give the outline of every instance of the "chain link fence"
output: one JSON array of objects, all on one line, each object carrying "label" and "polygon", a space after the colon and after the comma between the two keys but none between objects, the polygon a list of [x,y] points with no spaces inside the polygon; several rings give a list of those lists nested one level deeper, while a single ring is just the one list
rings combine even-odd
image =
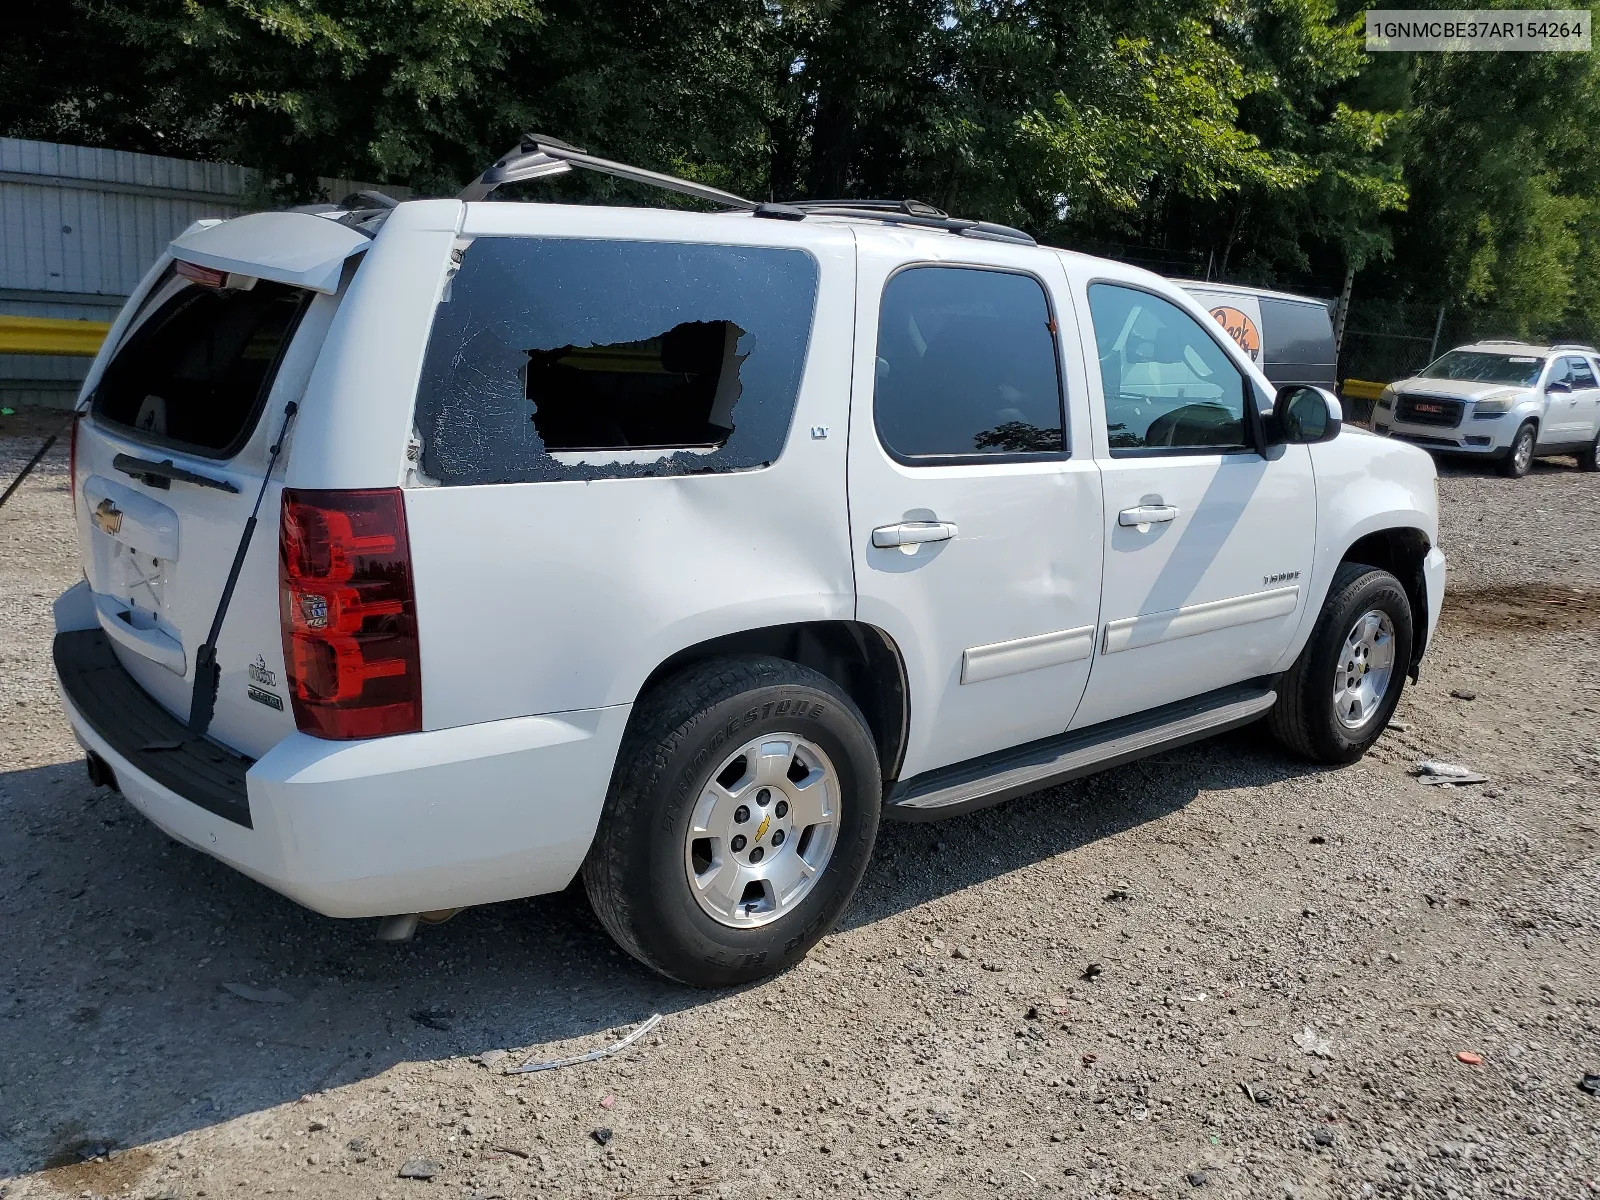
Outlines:
[{"label": "chain link fence", "polygon": [[1525,316],[1514,312],[1477,309],[1461,305],[1418,304],[1356,298],[1347,317],[1339,357],[1339,378],[1389,383],[1415,374],[1440,354],[1456,346],[1489,339],[1519,340],[1537,344],[1572,342],[1594,345],[1600,336],[1600,323],[1577,321],[1547,330],[1530,330]]},{"label": "chain link fence", "polygon": [[1358,422],[1369,423],[1376,398],[1377,387],[1362,387],[1362,382],[1377,386],[1415,375],[1438,356],[1454,347],[1486,340],[1517,340],[1538,344],[1573,342],[1592,345],[1600,344],[1600,322],[1575,322],[1550,330],[1531,330],[1525,315],[1509,311],[1484,310],[1461,305],[1400,302],[1357,297],[1350,306],[1339,347],[1338,373],[1348,417]]},{"label": "chain link fence", "polygon": [[1411,375],[1436,357],[1441,348],[1449,348],[1444,339],[1444,326],[1449,307],[1376,301],[1357,300],[1352,303],[1344,324],[1343,336],[1339,348],[1339,375],[1341,379],[1364,380],[1385,383]]}]

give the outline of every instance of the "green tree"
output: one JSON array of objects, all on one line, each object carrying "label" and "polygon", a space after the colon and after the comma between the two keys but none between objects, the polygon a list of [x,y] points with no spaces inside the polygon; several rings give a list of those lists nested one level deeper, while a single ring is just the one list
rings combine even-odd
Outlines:
[{"label": "green tree", "polygon": [[[1388,248],[1382,214],[1403,202],[1404,189],[1385,147],[1394,117],[1345,96],[1363,61],[1357,28],[1322,0],[905,0],[586,0],[99,0],[64,17],[38,0],[30,0],[27,42],[51,55],[100,54],[98,78],[49,89],[37,71],[0,88],[0,124],[19,133],[233,159],[265,170],[285,197],[304,194],[317,174],[393,181],[444,193],[460,185],[525,130],[541,130],[606,153],[764,197],[911,196],[1073,244],[1120,238],[1214,257],[1262,278],[1305,272],[1322,258],[1370,259]],[[568,199],[631,199],[639,193],[612,180],[570,176],[529,192]]]},{"label": "green tree", "polygon": [[1600,168],[1594,164],[1593,131],[1600,126],[1600,70],[1592,54],[1420,54],[1411,65],[1411,106],[1404,138],[1404,170],[1416,197],[1408,216],[1397,225],[1397,267],[1383,282],[1390,291],[1482,313],[1486,330],[1525,336],[1592,331],[1600,324],[1600,292],[1593,271],[1600,258]]}]

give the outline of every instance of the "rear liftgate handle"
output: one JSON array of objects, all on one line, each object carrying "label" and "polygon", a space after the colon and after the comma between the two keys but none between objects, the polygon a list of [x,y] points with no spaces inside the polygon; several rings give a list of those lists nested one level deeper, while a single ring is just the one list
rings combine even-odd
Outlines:
[{"label": "rear liftgate handle", "polygon": [[188,727],[194,738],[204,737],[211,723],[220,685],[220,669],[217,662],[216,647],[222,625],[255,530],[260,506],[298,405],[292,400],[286,404],[278,438],[270,448],[269,459],[252,511],[244,526],[240,540],[206,640],[197,652],[195,677]]}]

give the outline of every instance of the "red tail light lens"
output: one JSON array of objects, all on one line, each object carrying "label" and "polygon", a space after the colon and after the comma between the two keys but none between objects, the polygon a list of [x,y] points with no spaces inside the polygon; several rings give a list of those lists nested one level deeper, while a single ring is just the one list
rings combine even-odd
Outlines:
[{"label": "red tail light lens", "polygon": [[420,664],[410,557],[402,491],[393,489],[337,491],[284,490],[281,514],[280,563],[280,608],[289,690],[298,728],[305,733],[332,739],[366,738],[421,730]]},{"label": "red tail light lens", "polygon": [[205,287],[221,288],[226,285],[228,278],[227,272],[190,263],[178,259],[174,264],[175,273]]}]

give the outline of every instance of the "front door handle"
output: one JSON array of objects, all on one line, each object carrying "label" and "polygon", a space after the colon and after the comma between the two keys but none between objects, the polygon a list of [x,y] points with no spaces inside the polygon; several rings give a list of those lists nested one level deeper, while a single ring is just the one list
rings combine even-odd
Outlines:
[{"label": "front door handle", "polygon": [[954,523],[935,521],[909,521],[875,528],[872,532],[872,544],[879,548],[900,547],[908,553],[914,552],[916,546],[923,543],[946,541],[958,536],[958,528]]},{"label": "front door handle", "polygon": [[1119,513],[1119,525],[1126,527],[1146,526],[1152,524],[1172,522],[1179,514],[1179,509],[1175,506],[1160,504],[1146,504],[1123,510]]}]

